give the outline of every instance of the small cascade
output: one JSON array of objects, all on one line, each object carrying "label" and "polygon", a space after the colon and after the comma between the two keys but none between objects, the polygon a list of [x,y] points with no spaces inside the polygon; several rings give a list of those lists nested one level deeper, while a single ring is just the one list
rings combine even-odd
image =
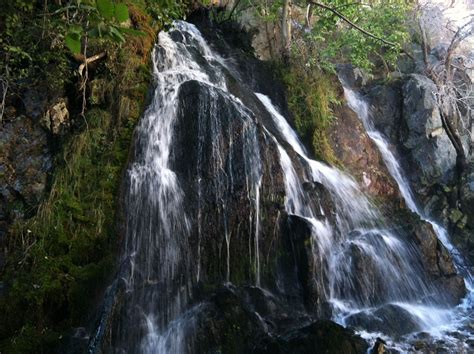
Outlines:
[{"label": "small cascade", "polygon": [[[425,221],[431,224],[438,238],[441,242],[448,250],[455,260],[460,269],[467,269],[459,252],[450,241],[447,230],[436,222],[429,218],[417,205],[409,184],[396,157],[390,148],[388,143],[376,129],[370,118],[369,109],[367,103],[355,92],[343,84],[344,94],[349,106],[358,116],[362,122],[369,136],[378,148],[389,172],[398,185],[400,192],[406,203],[407,207]],[[473,288],[472,279],[472,275],[464,272],[465,279],[469,288]]]},{"label": "small cascade", "polygon": [[[320,225],[313,228],[314,239],[317,244],[316,257],[324,257],[325,271],[330,284],[329,299],[333,306],[333,318],[342,324],[358,326],[362,323],[370,324],[380,318],[390,321],[395,320],[385,314],[391,311],[399,311],[407,316],[406,321],[413,321],[412,330],[436,333],[447,323],[459,318],[454,309],[443,306],[442,302],[428,300],[436,293],[442,298],[441,291],[427,281],[423,280],[423,270],[418,261],[420,255],[413,246],[391,231],[388,223],[376,208],[362,192],[352,178],[329,166],[309,158],[294,132],[284,118],[273,105],[268,97],[256,94],[272,115],[283,136],[292,147],[308,165],[314,181],[321,183],[331,191],[337,206],[337,229],[333,230],[326,226],[328,221],[316,219],[304,199],[301,182],[297,176],[287,153],[279,146],[281,163],[285,172],[287,195],[286,207],[289,213],[299,214],[305,217],[314,225]],[[379,133],[370,135],[377,142],[386,154],[391,153]],[[393,157],[389,169],[397,173],[398,180],[404,181],[397,162]],[[410,190],[405,183],[402,188],[411,206],[416,207]],[[362,260],[371,265],[365,269],[365,274],[356,271],[357,263]],[[369,327],[369,332],[365,332],[367,338],[372,338]],[[461,307],[467,307],[464,301]],[[404,345],[397,344],[398,349]],[[448,329],[454,328],[449,324]]]},{"label": "small cascade", "polygon": [[462,327],[465,318],[469,319],[469,314],[465,311],[472,311],[474,300],[474,294],[473,275],[469,273],[463,259],[458,251],[450,241],[447,230],[436,222],[429,218],[419,207],[416,202],[410,186],[395,155],[390,148],[388,143],[381,133],[377,131],[370,117],[370,111],[367,102],[358,94],[351,89],[341,80],[343,87],[345,97],[349,107],[354,111],[362,122],[365,129],[368,135],[375,144],[380,152],[389,173],[397,183],[400,193],[409,209],[416,214],[423,220],[431,225],[438,239],[449,252],[455,261],[454,263],[460,274],[464,276],[468,293],[466,297],[457,310],[434,310],[430,308],[422,307],[415,307],[406,304],[402,306],[406,310],[416,314],[421,320],[423,324],[423,328],[430,328],[434,330],[439,330],[452,331],[458,327]]}]

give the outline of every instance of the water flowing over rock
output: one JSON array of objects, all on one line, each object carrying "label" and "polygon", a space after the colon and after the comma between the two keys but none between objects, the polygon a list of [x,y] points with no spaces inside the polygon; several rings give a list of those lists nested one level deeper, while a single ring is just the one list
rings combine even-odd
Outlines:
[{"label": "water flowing over rock", "polygon": [[[390,315],[399,312],[390,305],[378,308],[374,313],[364,312],[348,316],[345,321],[350,324],[364,328],[391,334],[396,337],[405,334],[403,331],[408,329],[398,327],[399,322],[412,323],[412,327],[407,331],[411,332],[432,326],[440,321],[451,322],[448,328],[455,328],[456,330],[447,334],[447,338],[455,342],[457,341],[459,332],[471,318],[470,311],[472,307],[473,287],[472,274],[465,260],[451,242],[447,230],[433,220],[418,206],[411,188],[399,163],[391,150],[387,141],[376,129],[372,119],[380,117],[379,112],[370,110],[366,101],[349,87],[343,75],[341,80],[344,87],[345,96],[350,107],[357,113],[369,135],[379,149],[384,160],[388,170],[397,183],[401,194],[411,212],[420,217],[425,223],[416,222],[410,214],[405,216],[412,220],[410,224],[405,222],[405,233],[411,234],[420,250],[423,266],[433,278],[435,282],[441,282],[443,287],[450,289],[450,295],[445,298],[445,302],[455,305],[460,297],[466,296],[455,321],[453,322],[452,314],[446,310],[433,309],[432,311],[425,307],[414,307],[410,305],[403,305],[401,310],[408,312],[413,311],[420,321],[414,322],[407,319],[399,320]],[[458,269],[465,279],[457,276]],[[472,338],[472,332],[467,331],[467,336]],[[466,285],[468,290],[466,295]],[[377,316],[373,315],[378,312]]]},{"label": "water flowing over rock", "polygon": [[[259,93],[261,86],[245,79],[247,73],[239,71],[239,58],[226,56],[207,41],[195,26],[177,21],[169,31],[160,33],[154,53],[154,96],[138,127],[123,188],[123,256],[118,279],[110,291],[112,301],[91,341],[90,352],[135,353],[253,352],[266,353],[311,352],[317,350],[334,352],[365,353],[368,345],[351,330],[324,319],[396,336],[437,327],[453,314],[449,304],[457,304],[465,293],[464,285],[445,250],[436,255],[436,273],[431,263],[424,263],[425,254],[443,246],[435,240],[427,244],[382,214],[350,175],[311,158],[285,117],[284,104],[273,104],[282,95],[275,84],[273,92]],[[390,326],[375,326],[364,319],[381,316],[394,323]],[[459,289],[455,289],[445,278],[460,280]]]}]

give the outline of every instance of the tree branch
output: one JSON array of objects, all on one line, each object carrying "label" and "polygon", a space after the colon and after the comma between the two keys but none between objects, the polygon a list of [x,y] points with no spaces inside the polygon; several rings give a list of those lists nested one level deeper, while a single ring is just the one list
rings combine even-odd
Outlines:
[{"label": "tree branch", "polygon": [[393,47],[397,46],[397,44],[386,40],[373,34],[362,28],[350,20],[337,10],[331,7],[321,3],[314,1],[308,0],[308,3],[319,7],[329,11],[331,12],[354,28],[367,36],[379,41],[389,46]]},{"label": "tree branch", "polygon": [[[331,12],[344,21],[352,27],[365,35],[371,38],[379,41],[388,46],[393,47],[397,47],[397,44],[386,40],[383,38],[379,37],[368,31],[362,28],[350,20],[336,9],[321,3],[311,0],[307,0],[308,3],[322,8]],[[400,51],[407,55],[407,56],[413,60],[415,59],[412,55],[402,48],[401,47]]]},{"label": "tree branch", "polygon": [[80,75],[82,76],[83,74],[83,72],[86,66],[87,65],[98,60],[103,58],[106,56],[106,52],[102,52],[102,53],[97,54],[90,57],[84,60],[84,62],[79,66],[78,70]]},{"label": "tree branch", "polygon": [[465,24],[458,29],[455,35],[454,35],[448,48],[445,60],[446,75],[446,79],[450,79],[451,73],[451,68],[452,54],[460,44],[463,41],[470,36],[474,34],[474,16],[470,21]]}]

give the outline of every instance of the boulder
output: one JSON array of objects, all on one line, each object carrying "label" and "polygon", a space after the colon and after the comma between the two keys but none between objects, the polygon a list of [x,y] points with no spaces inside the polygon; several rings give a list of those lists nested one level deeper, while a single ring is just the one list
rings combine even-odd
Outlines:
[{"label": "boulder", "polygon": [[400,136],[400,140],[406,152],[409,175],[415,191],[438,183],[448,184],[453,178],[453,173],[456,163],[456,151],[443,128],[436,98],[437,88],[433,81],[423,75],[413,74],[403,86],[403,103],[402,130]]},{"label": "boulder", "polygon": [[346,324],[358,329],[364,329],[373,332],[379,332],[397,338],[409,333],[416,332],[422,329],[409,312],[399,306],[392,304],[386,304],[372,311],[363,311],[349,316],[346,320]]},{"label": "boulder", "polygon": [[421,257],[421,261],[424,269],[435,285],[439,289],[444,289],[439,293],[442,298],[430,299],[443,304],[449,304],[454,305],[459,303],[466,293],[466,289],[463,278],[459,275],[454,265],[453,260],[448,250],[446,249],[438,238],[430,224],[420,222],[411,230],[410,234],[419,248]]},{"label": "boulder", "polygon": [[70,120],[70,115],[67,106],[66,100],[60,99],[48,109],[42,118],[41,121],[42,126],[54,135],[64,135],[71,123]]},{"label": "boulder", "polygon": [[[249,292],[262,291],[256,288],[237,288],[231,285],[227,285],[218,290],[200,305],[192,321],[195,325],[193,329],[193,352],[200,353],[213,353],[217,352],[230,353],[323,353],[365,353],[368,347],[367,343],[352,331],[328,320],[320,320],[313,322],[307,317],[298,317],[299,314],[291,309],[280,306],[276,312],[278,318],[269,319],[264,314],[255,311],[255,305]],[[275,299],[271,300],[266,296],[259,294],[260,303],[264,297],[266,302],[274,303]],[[274,324],[280,321],[280,325]]]},{"label": "boulder", "polygon": [[[17,219],[30,217],[35,211],[41,200],[47,184],[48,175],[52,168],[52,156],[48,146],[47,136],[43,129],[31,119],[24,116],[19,116],[5,123],[0,128],[0,248],[5,240],[9,225]],[[0,254],[0,270],[3,262]]]},{"label": "boulder", "polygon": [[301,328],[295,329],[284,335],[273,338],[264,338],[253,353],[260,353],[258,354],[269,353],[281,354],[286,353],[302,353],[300,354],[311,353],[366,353],[368,348],[367,344],[361,337],[357,335],[351,330],[343,327],[331,321],[325,320],[319,320]]}]

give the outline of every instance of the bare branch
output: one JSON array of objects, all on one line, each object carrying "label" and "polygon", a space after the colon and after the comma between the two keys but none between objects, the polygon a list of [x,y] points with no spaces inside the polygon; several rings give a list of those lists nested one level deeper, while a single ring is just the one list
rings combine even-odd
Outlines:
[{"label": "bare branch", "polygon": [[78,70],[80,75],[83,76],[83,72],[86,66],[96,61],[105,57],[106,56],[106,52],[102,52],[102,53],[97,54],[86,59],[84,61],[79,67]]},{"label": "bare branch", "polygon": [[0,124],[3,120],[3,116],[5,111],[7,93],[9,88],[8,75],[8,67],[6,67],[6,77],[0,77],[1,86],[2,98],[1,102],[0,103]]},{"label": "bare branch", "polygon": [[452,55],[459,45],[463,41],[469,37],[474,34],[474,17],[472,17],[471,20],[459,28],[456,33],[453,37],[447,51],[447,54],[445,60],[445,66],[448,80],[451,75],[451,67]]}]

